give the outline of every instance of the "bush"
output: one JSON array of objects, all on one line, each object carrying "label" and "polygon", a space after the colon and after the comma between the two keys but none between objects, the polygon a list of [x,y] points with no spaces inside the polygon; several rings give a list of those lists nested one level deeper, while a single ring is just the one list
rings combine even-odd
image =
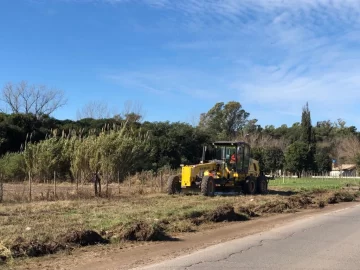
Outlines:
[{"label": "bush", "polygon": [[4,180],[8,181],[13,180],[21,181],[25,179],[26,177],[25,165],[25,161],[23,155],[19,153],[6,153],[0,160],[0,172]]}]

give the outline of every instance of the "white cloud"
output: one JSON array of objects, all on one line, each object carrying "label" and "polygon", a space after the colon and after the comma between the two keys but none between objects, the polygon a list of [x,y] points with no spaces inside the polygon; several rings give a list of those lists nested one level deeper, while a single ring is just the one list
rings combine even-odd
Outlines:
[{"label": "white cloud", "polygon": [[201,88],[202,82],[200,81],[206,78],[210,78],[210,75],[197,70],[184,70],[171,68],[163,69],[153,69],[152,70],[138,71],[134,72],[122,71],[118,71],[105,75],[105,78],[115,82],[125,88],[135,89],[140,92],[143,91],[171,98],[176,98],[180,99],[189,97],[207,100],[216,100],[221,98],[221,94],[215,87],[210,90]]},{"label": "white cloud", "polygon": [[[314,113],[319,118],[338,118],[345,114],[350,122],[360,124],[357,115],[347,112],[344,108],[353,106],[360,98],[360,16],[360,0],[231,0],[135,0],[130,2],[142,3],[158,9],[175,11],[176,19],[169,21],[177,32],[186,33],[186,38],[180,35],[175,37],[162,47],[175,52],[204,53],[202,60],[205,71],[198,72],[189,60],[189,71],[172,66],[169,73],[169,67],[157,67],[157,71],[142,68],[138,73],[122,73],[117,76],[117,82],[139,84],[144,88],[148,87],[161,93],[187,93],[199,98],[205,95],[213,99],[219,98],[219,88],[222,88],[220,98],[236,94],[239,99],[250,112],[256,115],[256,111],[251,110],[252,105],[267,108],[268,113],[275,111],[279,114],[298,115],[303,104],[308,100]],[[223,72],[219,73],[212,71],[208,61],[209,56],[217,58],[223,67]],[[102,0],[110,3],[118,0]]]}]

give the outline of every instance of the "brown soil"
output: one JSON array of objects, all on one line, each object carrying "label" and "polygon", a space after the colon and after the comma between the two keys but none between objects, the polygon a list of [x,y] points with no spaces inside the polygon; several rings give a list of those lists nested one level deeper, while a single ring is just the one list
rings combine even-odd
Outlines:
[{"label": "brown soil", "polygon": [[86,231],[71,231],[61,237],[59,242],[61,243],[72,244],[83,246],[93,245],[100,244],[104,244],[109,243],[109,241],[105,239],[96,232],[94,231],[88,230],[84,230]]},{"label": "brown soil", "polygon": [[[40,240],[26,241],[20,237],[16,240],[10,248],[12,258],[29,257],[38,257],[56,253],[60,251],[65,250],[71,249],[75,246],[85,246],[92,245],[109,243],[109,241],[103,238],[97,233],[93,231],[85,230],[87,231],[71,231],[62,236],[56,241],[38,241]],[[8,259],[4,256],[3,260]]]},{"label": "brown soil", "polygon": [[348,192],[338,192],[328,198],[328,203],[330,204],[334,204],[342,202],[348,202],[355,201],[356,198],[355,198],[354,194],[352,194]]},{"label": "brown soil", "polygon": [[122,231],[122,236],[121,238],[125,240],[136,241],[164,241],[169,240],[172,238],[169,236],[165,234],[164,228],[157,224],[150,224],[144,221],[140,221],[133,224],[128,228],[123,228]]},{"label": "brown soil", "polygon": [[45,256],[43,255],[53,254],[61,250],[65,249],[65,246],[55,242],[42,242],[34,240],[34,241],[27,242],[23,239],[22,238],[18,238],[16,242],[10,247],[11,253],[13,258],[24,257],[22,256],[36,257]]},{"label": "brown soil", "polygon": [[186,233],[175,235],[178,241],[164,242],[146,242],[124,243],[101,246],[86,247],[74,250],[71,255],[60,253],[41,258],[35,258],[25,261],[21,264],[17,264],[17,269],[67,269],[88,270],[95,269],[99,270],[106,269],[127,269],[153,263],[187,254],[197,250],[211,245],[230,240],[261,232],[296,220],[345,208],[359,204],[359,202],[351,202],[347,203],[337,204],[330,205],[323,209],[318,208],[304,209],[298,212],[264,216],[260,218],[255,218],[246,222],[232,222],[204,224],[200,232],[192,233]]},{"label": "brown soil", "polygon": [[[245,221],[250,219],[244,214],[238,213],[236,213],[233,206],[229,205],[223,205],[208,213],[207,213],[202,217],[203,221],[215,222],[234,221]],[[199,219],[194,221],[199,223]]]}]

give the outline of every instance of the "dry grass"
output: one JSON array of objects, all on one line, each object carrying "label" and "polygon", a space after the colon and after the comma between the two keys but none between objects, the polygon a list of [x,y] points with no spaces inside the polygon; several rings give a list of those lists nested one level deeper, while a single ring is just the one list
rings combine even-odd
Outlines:
[{"label": "dry grass", "polygon": [[[84,181],[79,184],[67,182],[57,183],[54,185],[53,180],[40,183],[31,183],[31,189],[28,181],[12,183],[3,183],[3,202],[29,202],[31,193],[31,201],[47,201],[64,200],[93,199],[95,193],[93,183],[90,181]],[[143,195],[160,193],[166,190],[166,183],[169,175],[177,173],[177,171],[166,170],[168,171],[155,175],[150,172],[137,173],[137,174],[126,178],[122,183],[112,182],[107,185],[106,181],[102,180],[101,189],[101,197],[112,198],[120,198],[123,194],[130,195]]]},{"label": "dry grass", "polygon": [[137,195],[123,195],[113,199],[99,198],[88,200],[70,200],[46,202],[42,201],[27,203],[5,203],[0,205],[0,237],[5,251],[10,249],[14,256],[39,256],[56,252],[66,249],[74,244],[81,245],[82,241],[89,244],[116,242],[129,240],[136,241],[170,240],[173,235],[179,232],[189,232],[197,230],[201,224],[213,222],[232,221],[243,221],[255,216],[277,213],[290,212],[309,207],[323,207],[328,203],[335,203],[354,200],[357,193],[345,191],[336,193],[318,190],[314,192],[301,193],[289,196],[280,195],[219,197],[210,198],[201,196],[170,196],[161,194]]},{"label": "dry grass", "polygon": [[359,186],[351,185],[352,191],[343,191],[341,186],[329,187],[329,183],[324,182],[324,186],[312,185],[307,189],[292,188],[298,192],[290,192],[291,188],[283,186],[271,188],[279,190],[265,196],[234,196],[228,197],[218,196],[210,198],[197,195],[193,196],[180,195],[169,196],[160,192],[165,189],[165,184],[168,174],[157,178],[145,173],[128,179],[121,184],[102,185],[102,197],[95,197],[92,184],[79,185],[77,189],[75,184],[64,183],[56,185],[56,197],[53,184],[32,184],[32,202],[28,197],[28,183],[4,185],[4,203],[0,204],[0,262],[9,261],[11,257],[34,256],[40,256],[74,248],[78,246],[127,241],[157,241],[170,240],[178,233],[195,231],[201,229],[202,224],[227,221],[245,221],[253,217],[278,213],[291,212],[310,207],[322,208],[329,204],[355,200],[358,195]]}]

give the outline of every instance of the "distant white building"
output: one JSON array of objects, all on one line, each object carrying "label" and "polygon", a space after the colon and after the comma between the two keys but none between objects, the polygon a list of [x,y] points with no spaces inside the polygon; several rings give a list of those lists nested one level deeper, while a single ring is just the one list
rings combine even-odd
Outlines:
[{"label": "distant white building", "polygon": [[337,166],[333,165],[332,167],[332,171],[330,172],[330,176],[336,177],[345,176],[357,176],[357,171],[356,164],[344,164]]}]

